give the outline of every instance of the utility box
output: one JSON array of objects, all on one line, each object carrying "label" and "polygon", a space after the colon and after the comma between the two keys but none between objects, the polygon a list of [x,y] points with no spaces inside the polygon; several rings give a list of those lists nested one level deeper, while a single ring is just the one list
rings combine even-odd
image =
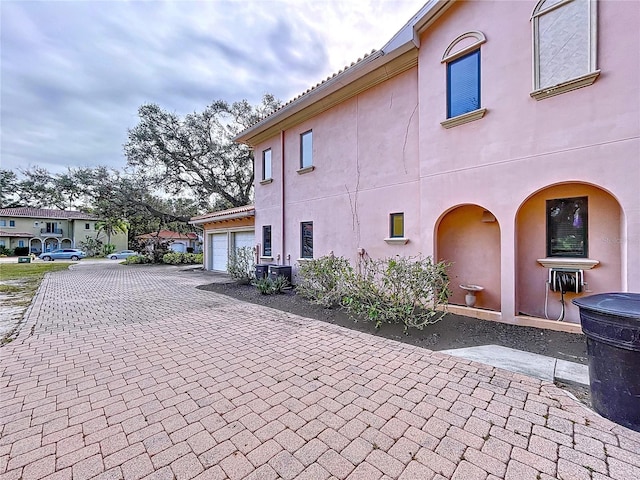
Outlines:
[{"label": "utility box", "polygon": [[274,281],[278,276],[282,276],[286,278],[290,285],[292,282],[292,267],[285,265],[271,265],[269,268],[269,277]]},{"label": "utility box", "polygon": [[18,263],[31,263],[31,259],[28,255],[27,257],[18,257]]},{"label": "utility box", "polygon": [[255,269],[255,273],[256,279],[260,280],[266,278],[269,274],[269,270],[270,264],[256,264]]},{"label": "utility box", "polygon": [[573,303],[579,307],[582,328],[587,338],[587,347],[592,403],[595,410],[603,416],[621,425],[640,432],[640,341],[640,293],[605,293],[574,299]]}]

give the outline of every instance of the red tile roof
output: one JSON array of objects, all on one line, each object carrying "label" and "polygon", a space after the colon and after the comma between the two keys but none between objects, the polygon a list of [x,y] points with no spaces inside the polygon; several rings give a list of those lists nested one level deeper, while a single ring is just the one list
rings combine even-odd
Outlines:
[{"label": "red tile roof", "polygon": [[72,220],[80,219],[87,220],[98,220],[98,217],[84,212],[71,210],[42,209],[26,207],[19,207],[17,208],[6,208],[0,209],[0,216],[13,217],[44,218]]},{"label": "red tile roof", "polygon": [[214,212],[209,212],[209,213],[191,218],[189,223],[196,224],[201,224],[210,221],[215,221],[233,218],[241,218],[250,217],[255,215],[255,205],[244,205],[246,206],[235,207],[230,209]]},{"label": "red tile roof", "polygon": [[153,232],[136,236],[137,239],[153,239],[158,238],[166,240],[198,240],[198,235],[192,232],[185,234],[179,232],[175,232],[167,230],[161,230],[158,232]]},{"label": "red tile roof", "polygon": [[14,232],[0,231],[0,237],[17,237],[30,238],[36,236],[32,233],[18,232]]}]

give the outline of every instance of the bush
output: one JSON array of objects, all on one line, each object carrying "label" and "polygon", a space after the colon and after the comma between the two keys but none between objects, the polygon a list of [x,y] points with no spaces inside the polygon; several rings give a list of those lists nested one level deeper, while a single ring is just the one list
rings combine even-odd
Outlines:
[{"label": "bush", "polygon": [[113,244],[107,243],[102,246],[102,255],[105,256],[115,252],[116,250],[116,246]]},{"label": "bush", "polygon": [[[9,256],[13,254],[13,252],[10,248],[9,250],[5,245],[0,245],[0,256]],[[20,248],[19,246],[18,248]]]},{"label": "bush", "polygon": [[239,284],[248,284],[255,280],[255,265],[253,248],[249,247],[242,247],[237,249],[229,255],[227,270],[230,276]]},{"label": "bush", "polygon": [[176,252],[165,253],[162,257],[162,263],[174,265],[185,264],[195,264],[202,263],[203,259],[203,255],[201,254],[186,253]]},{"label": "bush", "polygon": [[14,251],[14,255],[19,256],[25,256],[29,255],[29,247],[15,247]]},{"label": "bush", "polygon": [[152,259],[149,256],[145,255],[134,255],[136,256],[131,256],[125,259],[122,263],[127,265],[136,264],[148,264],[152,263]]},{"label": "bush", "polygon": [[446,304],[450,293],[448,287],[449,282],[447,272],[448,265],[443,262],[433,263],[430,257],[424,259],[420,257],[398,257],[379,260],[362,259],[358,273],[353,273],[346,278],[346,294],[342,301],[343,307],[356,318],[363,317],[374,322],[377,329],[384,323],[403,323],[405,331],[410,327],[421,329],[426,325],[434,323],[441,319],[445,312],[440,307]]},{"label": "bush", "polygon": [[353,269],[348,260],[343,257],[336,257],[329,255],[302,263],[298,275],[298,284],[296,288],[297,293],[315,303],[327,307],[335,306],[340,304],[343,296],[346,295],[346,278],[353,276]]},{"label": "bush", "polygon": [[279,294],[283,293],[286,288],[290,285],[288,280],[283,276],[279,276],[274,280],[269,277],[267,277],[260,279],[254,280],[253,284],[254,284],[259,292],[264,295]]}]

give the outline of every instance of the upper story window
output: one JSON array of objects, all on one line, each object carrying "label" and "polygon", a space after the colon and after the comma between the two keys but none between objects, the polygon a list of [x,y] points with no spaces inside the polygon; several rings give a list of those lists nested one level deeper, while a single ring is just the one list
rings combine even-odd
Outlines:
[{"label": "upper story window", "polygon": [[9,227],[15,227],[16,223],[15,225],[15,220],[10,220],[9,223]]},{"label": "upper story window", "polygon": [[547,200],[546,205],[547,229],[547,257],[573,257],[588,258],[588,252],[588,197],[576,197],[559,199]]},{"label": "upper story window", "polygon": [[313,222],[301,222],[301,258],[306,259],[313,259]]},{"label": "upper story window", "polygon": [[262,180],[268,180],[272,179],[272,152],[270,148],[262,152]]},{"label": "upper story window", "polygon": [[313,138],[312,131],[310,130],[300,135],[300,170],[306,171],[313,168]]},{"label": "upper story window", "polygon": [[262,227],[263,239],[263,256],[268,257],[272,257],[272,240],[271,225],[266,225]]},{"label": "upper story window", "polygon": [[447,89],[447,120],[441,123],[444,127],[448,128],[482,118],[487,111],[481,107],[481,52],[480,45],[486,42],[486,37],[480,32],[468,32],[456,38],[447,48],[442,59],[442,63],[446,63]]},{"label": "upper story window", "polygon": [[89,223],[85,223],[85,229],[88,230],[90,229],[90,225]]},{"label": "upper story window", "polygon": [[0,220],[0,227],[6,227],[7,225],[7,224],[6,220]]},{"label": "upper story window", "polygon": [[540,0],[534,9],[531,19],[533,31],[533,91],[530,96],[538,100],[590,85],[594,82],[600,73],[596,68],[597,41],[597,0]]}]

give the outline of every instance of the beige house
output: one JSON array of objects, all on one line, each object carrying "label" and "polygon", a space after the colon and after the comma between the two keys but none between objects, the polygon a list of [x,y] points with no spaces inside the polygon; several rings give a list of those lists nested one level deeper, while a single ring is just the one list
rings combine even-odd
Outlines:
[{"label": "beige house", "polygon": [[[100,219],[93,215],[78,211],[69,211],[50,209],[26,208],[6,208],[0,210],[0,245],[10,249],[18,247],[29,247],[29,251],[36,254],[61,248],[75,248],[88,237],[98,239],[106,244],[106,233],[97,231],[96,224]],[[127,249],[127,234],[123,233],[111,234],[111,243],[116,245],[116,249]]]}]

